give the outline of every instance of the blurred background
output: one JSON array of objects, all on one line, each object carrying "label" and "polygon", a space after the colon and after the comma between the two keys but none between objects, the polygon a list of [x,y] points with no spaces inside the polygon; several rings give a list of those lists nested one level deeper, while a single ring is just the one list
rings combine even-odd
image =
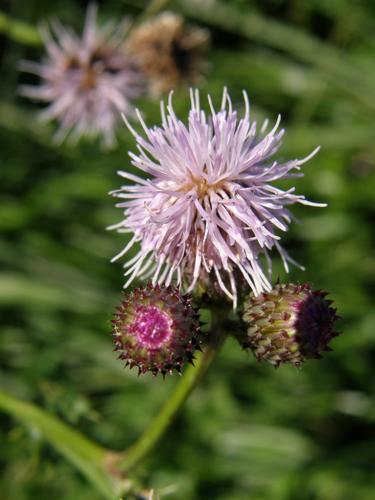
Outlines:
[{"label": "blurred background", "polygon": [[[375,236],[374,227],[375,215],[375,3],[370,0],[254,0],[176,0],[168,3],[169,10],[183,14],[188,22],[210,30],[212,41],[204,57],[208,63],[201,89],[219,102],[223,85],[227,85],[236,106],[242,109],[241,89],[247,89],[255,118],[275,120],[280,112],[287,130],[280,156],[303,157],[320,144],[323,150],[304,167],[305,177],[296,181],[297,192],[314,201],[328,203],[328,209],[296,207],[294,212],[300,220],[284,238],[285,246],[295,259],[307,266],[305,272],[293,268],[287,277],[275,255],[274,277],[286,281],[307,281],[330,292],[342,318],[338,327],[344,334],[333,341],[334,351],[319,361],[309,361],[300,371],[286,365],[277,370],[248,356],[229,338],[220,356],[154,453],[138,470],[140,479],[164,498],[236,500],[371,500],[375,494],[375,382],[373,369],[375,360]],[[109,321],[120,298],[123,281],[121,263],[110,264],[108,260],[124,246],[124,237],[104,229],[122,216],[107,192],[121,185],[115,171],[129,168],[128,150],[135,146],[124,125],[120,126],[118,148],[103,152],[98,142],[81,141],[76,147],[54,145],[51,139],[56,126],[37,123],[34,116],[40,106],[17,96],[17,85],[37,80],[18,71],[19,59],[39,60],[43,50],[35,41],[33,29],[43,20],[54,16],[81,32],[87,3],[74,0],[3,0],[0,17],[0,174],[1,180],[0,239],[0,387],[13,396],[33,402],[56,415],[105,446],[120,450],[133,442],[173,389],[178,378],[139,377],[122,366],[112,351]],[[16,500],[49,498],[98,500],[102,497],[42,437],[34,427],[26,428],[4,414],[0,414],[0,498]],[[99,20],[141,15],[146,4],[142,1],[108,1],[99,3]],[[149,98],[137,100],[149,125],[159,123],[159,103]],[[186,89],[178,90],[174,99],[176,111],[185,119],[189,104]],[[10,19],[26,22],[10,26]]]}]

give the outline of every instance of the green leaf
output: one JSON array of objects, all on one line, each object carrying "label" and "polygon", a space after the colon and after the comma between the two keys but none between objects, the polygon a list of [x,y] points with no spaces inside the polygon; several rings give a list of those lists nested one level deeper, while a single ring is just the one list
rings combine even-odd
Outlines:
[{"label": "green leaf", "polygon": [[0,392],[0,408],[24,424],[28,426],[36,427],[53,446],[69,461],[102,493],[103,497],[112,500],[119,497],[120,491],[120,481],[111,477],[109,473],[105,469],[106,463],[110,461],[111,455],[114,456],[113,452],[109,452],[84,436],[79,432],[71,428],[56,418],[46,413],[42,410],[29,403],[18,400],[10,396],[3,392]]}]

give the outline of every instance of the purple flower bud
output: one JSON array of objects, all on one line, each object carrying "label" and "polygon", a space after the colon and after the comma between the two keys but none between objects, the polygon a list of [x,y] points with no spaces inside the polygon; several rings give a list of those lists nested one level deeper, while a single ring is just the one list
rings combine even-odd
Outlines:
[{"label": "purple flower bud", "polygon": [[243,319],[247,326],[247,333],[239,339],[243,346],[251,349],[258,360],[264,360],[268,361],[277,367],[283,363],[290,363],[298,367],[308,358],[321,358],[321,352],[332,350],[328,346],[331,339],[339,334],[334,331],[334,321],[339,318],[336,314],[336,308],[331,307],[332,301],[326,299],[326,292],[312,290],[309,284],[296,285],[292,284],[278,284],[269,292],[263,293],[257,297],[250,296],[244,304],[244,310]]},{"label": "purple flower bud", "polygon": [[138,367],[139,373],[150,371],[155,375],[159,373],[171,373],[174,369],[180,372],[185,362],[190,362],[194,359],[193,353],[199,346],[200,327],[197,315],[192,305],[190,296],[182,296],[177,289],[170,287],[153,286],[150,284],[143,288],[137,288],[125,296],[117,310],[113,322],[113,333],[115,344],[115,350],[120,352],[119,358],[125,361],[127,366]]}]

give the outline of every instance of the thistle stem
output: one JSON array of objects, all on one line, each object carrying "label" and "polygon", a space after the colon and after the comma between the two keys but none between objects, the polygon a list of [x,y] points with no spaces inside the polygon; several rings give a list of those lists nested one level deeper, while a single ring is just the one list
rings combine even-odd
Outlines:
[{"label": "thistle stem", "polygon": [[166,7],[170,0],[152,0],[149,4],[145,9],[141,17],[144,19],[150,17],[154,16],[161,10]]},{"label": "thistle stem", "polygon": [[129,27],[128,31],[128,35],[134,29],[144,22],[158,14],[158,12],[166,7],[170,0],[151,0],[150,2],[138,16],[139,17],[135,18]]},{"label": "thistle stem", "polygon": [[102,493],[103,497],[109,499],[118,498],[124,493],[133,489],[136,483],[130,478],[124,479],[123,473],[136,466],[154,447],[168,428],[190,394],[200,381],[219,351],[225,340],[227,335],[224,331],[226,315],[226,309],[212,311],[212,327],[204,351],[197,356],[194,366],[189,366],[174,392],[163,407],[133,446],[123,453],[118,453],[100,446],[55,417],[29,403],[18,400],[0,391],[0,409],[8,413],[27,425],[33,425],[41,431],[47,440],[79,470],[83,473],[90,482]]},{"label": "thistle stem", "polygon": [[37,29],[32,25],[27,23],[20,20],[14,19],[10,17],[4,12],[0,12],[0,33],[7,35],[11,39],[16,42],[31,46],[39,46],[42,44],[42,40]]},{"label": "thistle stem", "polygon": [[203,352],[198,355],[193,366],[189,366],[176,388],[174,392],[137,441],[124,453],[122,457],[116,465],[119,470],[126,471],[136,466],[148,454],[161,438],[173,421],[176,415],[182,407],[184,403],[205,374],[211,363],[216,356],[224,342],[226,337],[224,333],[220,331],[219,315],[218,314],[215,323],[217,328],[207,344]]}]

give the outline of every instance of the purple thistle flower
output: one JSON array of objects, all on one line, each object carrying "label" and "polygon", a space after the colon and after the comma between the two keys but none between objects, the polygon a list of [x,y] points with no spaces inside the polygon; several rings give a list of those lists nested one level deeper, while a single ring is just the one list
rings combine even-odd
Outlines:
[{"label": "purple thistle flower", "polygon": [[137,110],[137,114],[146,137],[139,135],[124,118],[137,143],[139,154],[129,153],[133,165],[147,174],[148,180],[122,170],[119,175],[136,183],[124,186],[110,194],[124,200],[116,205],[124,210],[125,219],[112,227],[121,232],[133,234],[128,244],[113,260],[123,256],[135,243],[140,242],[140,250],[132,259],[125,263],[126,287],[137,277],[152,277],[152,282],[168,286],[173,280],[188,292],[192,291],[200,280],[206,277],[233,301],[236,308],[240,276],[256,295],[272,288],[258,257],[265,255],[270,269],[269,251],[276,247],[288,272],[288,261],[294,262],[280,245],[278,231],[287,231],[292,216],[286,206],[296,203],[321,206],[307,201],[304,196],[294,194],[294,188],[284,191],[272,185],[273,181],[301,176],[300,166],[314,156],[318,148],[305,158],[281,162],[269,160],[278,150],[284,130],[279,130],[280,115],[273,129],[266,133],[267,121],[258,134],[256,122],[251,122],[248,98],[244,91],[245,113],[243,119],[238,117],[225,88],[220,110],[216,111],[208,95],[211,112],[209,118],[200,107],[199,92],[191,90],[191,107],[187,125],[178,119],[173,109],[171,93],[166,111],[162,102],[162,127],[148,128]]},{"label": "purple thistle flower", "polygon": [[24,96],[49,103],[46,109],[40,115],[42,120],[47,121],[55,119],[61,124],[54,138],[61,143],[70,133],[70,140],[74,143],[82,136],[96,137],[102,136],[104,146],[111,146],[115,140],[115,129],[120,112],[127,115],[135,114],[131,100],[139,95],[142,90],[142,80],[131,58],[125,54],[122,46],[127,29],[127,22],[116,25],[110,21],[101,27],[96,27],[97,7],[91,3],[88,8],[82,37],[77,36],[71,29],[63,26],[57,21],[51,22],[52,36],[48,27],[44,26],[41,31],[47,54],[42,63],[22,62],[21,69],[40,76],[41,82],[40,86],[25,85],[21,87],[21,92]]}]

